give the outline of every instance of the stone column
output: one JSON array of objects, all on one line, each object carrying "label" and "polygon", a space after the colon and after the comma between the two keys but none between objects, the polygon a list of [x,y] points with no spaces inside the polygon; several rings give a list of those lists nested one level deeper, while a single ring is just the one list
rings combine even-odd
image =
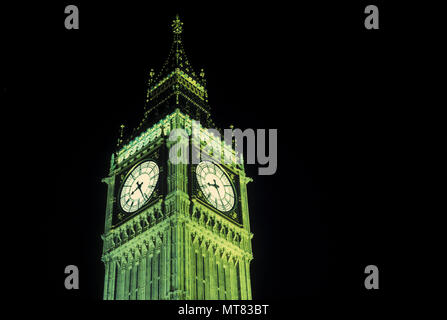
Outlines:
[{"label": "stone column", "polygon": [[120,300],[125,300],[125,293],[126,277],[126,273],[127,265],[122,265],[121,268],[121,285]]},{"label": "stone column", "polygon": [[124,283],[125,273],[125,268],[122,263],[118,265],[118,272],[117,287],[116,292],[117,290],[116,299],[119,300],[123,300]]},{"label": "stone column", "polygon": [[146,256],[143,255],[141,258],[139,266],[140,266],[139,273],[138,271],[139,276],[138,281],[138,295],[137,299],[140,300],[144,300],[145,298],[145,291],[146,267]]},{"label": "stone column", "polygon": [[164,261],[165,265],[164,270],[165,275],[164,276],[164,282],[163,299],[170,299],[171,285],[171,262],[172,264],[171,250],[173,245],[172,240],[172,226],[167,225],[169,226],[168,227],[165,233],[165,237],[166,241],[164,241],[165,253]]},{"label": "stone column", "polygon": [[191,242],[190,249],[190,294],[191,300],[195,300],[197,299],[196,280],[196,264],[197,259],[195,249],[195,245]]},{"label": "stone column", "polygon": [[210,281],[209,262],[209,255],[206,246],[204,246],[202,252],[204,258],[203,261],[203,265],[204,285],[204,299],[208,300],[212,299],[210,297]]},{"label": "stone column", "polygon": [[208,255],[209,259],[208,258],[209,264],[209,293],[210,299],[214,300],[218,300],[216,272],[217,274],[216,265],[214,251],[212,247],[211,245],[208,251]]},{"label": "stone column", "polygon": [[108,294],[108,300],[114,300],[115,296],[115,285],[116,279],[115,281],[116,275],[116,262],[113,258],[110,262],[109,271],[109,275]]},{"label": "stone column", "polygon": [[152,284],[152,254],[151,254],[148,252],[146,259],[146,267],[145,292],[145,299],[147,300],[151,300],[152,296],[152,290],[151,292]]},{"label": "stone column", "polygon": [[232,257],[230,260],[230,265],[231,293],[231,297],[229,297],[233,300],[238,300],[239,298],[238,287],[237,280],[235,260]]},{"label": "stone column", "polygon": [[245,264],[246,270],[245,274],[246,272],[247,290],[247,299],[250,300],[252,299],[251,288],[250,270],[250,260],[246,259]]},{"label": "stone column", "polygon": [[130,273],[132,269],[132,264],[130,263],[128,263],[126,267],[126,271],[124,281],[124,294],[123,299],[125,300],[129,300],[130,288]]},{"label": "stone column", "polygon": [[[159,295],[158,299],[160,300],[165,299],[166,289],[166,281],[167,275],[166,271],[167,267],[167,253],[166,255],[167,248],[166,241],[164,241],[163,242],[161,246],[160,259],[160,264],[159,266],[161,270],[159,271],[160,275],[160,280],[159,287],[160,285],[159,291]],[[164,235],[164,240],[166,239],[166,232]]]},{"label": "stone column", "polygon": [[177,292],[175,299],[185,299],[184,293],[185,291],[183,278],[184,274],[184,256],[183,245],[184,247],[183,238],[183,230],[184,232],[183,222],[178,222],[173,228],[173,247],[172,251],[173,267],[174,269],[170,272],[173,274],[171,287],[174,292]]},{"label": "stone column", "polygon": [[226,258],[224,263],[225,267],[225,275],[224,273],[225,279],[225,283],[226,289],[225,287],[226,295],[226,300],[231,300],[231,292],[232,290],[230,273],[231,265],[230,260],[229,262]]},{"label": "stone column", "polygon": [[130,279],[130,273],[131,265],[132,264],[128,263],[125,268],[125,272],[124,277],[125,275],[124,281],[123,300],[129,300]]},{"label": "stone column", "polygon": [[131,269],[131,273],[130,290],[130,300],[136,300],[136,296],[137,280],[137,271],[139,266],[137,261],[134,261],[134,262]]},{"label": "stone column", "polygon": [[[246,184],[250,181],[252,181],[252,179],[245,176],[245,173],[244,173],[240,175],[240,182],[239,187],[240,185],[241,201],[242,217],[244,229],[250,232],[249,209],[248,208],[247,188]],[[251,247],[251,242],[250,245]]]},{"label": "stone column", "polygon": [[238,268],[240,283],[241,290],[240,295],[241,300],[247,300],[247,294],[246,275],[245,277],[246,270],[245,265],[244,258],[240,258],[239,261],[239,268]]},{"label": "stone column", "polygon": [[203,259],[202,250],[201,246],[198,246],[197,251],[197,286],[198,284],[197,292],[198,296],[197,298],[198,300],[202,300],[204,295],[203,276]]},{"label": "stone column", "polygon": [[111,228],[112,222],[112,218],[113,204],[114,196],[113,198],[115,181],[114,177],[108,177],[103,179],[102,178],[102,182],[107,183],[108,187],[107,193],[106,212],[105,224],[104,229],[104,234],[108,234]]},{"label": "stone column", "polygon": [[108,260],[104,262],[105,270],[104,291],[103,289],[103,300],[107,300],[108,299],[109,275],[110,263]]},{"label": "stone column", "polygon": [[152,299],[154,300],[158,300],[159,298],[158,294],[159,292],[159,264],[160,252],[157,248],[154,254],[152,270]]},{"label": "stone column", "polygon": [[225,288],[224,269],[224,265],[223,260],[220,255],[220,251],[217,259],[218,281],[219,289],[218,287],[219,293],[219,300],[225,300]]},{"label": "stone column", "polygon": [[184,263],[184,279],[183,279],[185,286],[184,290],[185,290],[186,295],[185,299],[190,300],[192,299],[191,273],[190,271],[191,261],[191,247],[190,242],[191,236],[187,225],[185,222],[185,226],[184,231],[185,232],[184,237],[185,240],[184,245],[185,258]]}]

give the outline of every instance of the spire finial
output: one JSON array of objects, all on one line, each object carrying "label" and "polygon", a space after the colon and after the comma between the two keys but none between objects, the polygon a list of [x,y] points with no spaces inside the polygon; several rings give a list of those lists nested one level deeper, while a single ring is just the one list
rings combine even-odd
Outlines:
[{"label": "spire finial", "polygon": [[182,28],[183,22],[179,19],[179,15],[177,14],[172,24],[173,32],[176,35],[180,35],[182,32]]},{"label": "spire finial", "polygon": [[117,143],[117,147],[120,147],[123,141],[124,131],[125,126],[126,125],[122,124],[120,126],[120,132],[119,137]]}]

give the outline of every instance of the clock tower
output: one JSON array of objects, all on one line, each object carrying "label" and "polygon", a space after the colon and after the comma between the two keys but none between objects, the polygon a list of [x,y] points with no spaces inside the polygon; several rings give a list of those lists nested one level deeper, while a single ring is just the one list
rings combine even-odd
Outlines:
[{"label": "clock tower", "polygon": [[[103,299],[108,300],[167,300],[174,299],[193,300],[212,299],[216,300],[251,299],[250,262],[252,258],[251,237],[246,185],[251,179],[246,176],[242,158],[232,146],[206,129],[215,127],[211,119],[205,77],[203,70],[197,75],[189,64],[182,43],[183,24],[177,16],[172,24],[173,41],[167,60],[157,74],[150,70],[146,101],[142,120],[133,130],[125,134],[122,125],[116,151],[111,156],[109,175],[102,180],[108,185],[102,257],[105,270]],[[186,151],[188,162],[172,162],[170,156],[175,148]],[[180,128],[186,137],[178,142],[170,139],[171,132]],[[198,162],[190,161],[193,154],[203,154]]]}]

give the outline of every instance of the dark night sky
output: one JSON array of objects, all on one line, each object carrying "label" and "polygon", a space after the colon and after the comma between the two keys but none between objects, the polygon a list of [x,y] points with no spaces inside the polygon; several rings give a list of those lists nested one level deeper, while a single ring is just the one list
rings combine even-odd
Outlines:
[{"label": "dark night sky", "polygon": [[[105,178],[121,122],[131,126],[142,117],[146,81],[150,67],[159,70],[171,47],[171,20],[178,13],[184,23],[184,47],[194,70],[206,69],[210,105],[216,124],[222,128],[278,128],[278,170],[274,176],[257,176],[257,165],[247,165],[248,175],[255,178],[248,191],[254,258],[251,271],[254,299],[290,299],[302,296],[339,294],[358,295],[372,294],[363,290],[364,266],[375,263],[383,273],[381,295],[390,289],[389,275],[393,268],[389,258],[394,249],[395,214],[401,203],[409,202],[407,168],[404,155],[408,146],[402,135],[408,127],[396,84],[401,79],[405,64],[399,51],[399,30],[393,29],[389,20],[390,11],[382,10],[380,31],[367,32],[363,27],[363,4],[300,4],[295,8],[272,4],[232,5],[223,3],[203,6],[171,5],[161,8],[149,3],[80,2],[80,30],[66,31],[63,26],[65,4],[48,8],[43,31],[26,44],[11,36],[13,43],[35,53],[30,63],[35,68],[28,85],[34,85],[39,103],[26,104],[40,119],[38,126],[45,136],[43,167],[43,178],[51,187],[49,204],[44,200],[45,216],[39,219],[45,226],[47,241],[46,273],[50,297],[61,299],[98,299],[102,297],[103,268],[100,260],[107,185],[100,183]],[[75,293],[63,289],[63,268],[70,263],[80,267],[82,288]]]}]

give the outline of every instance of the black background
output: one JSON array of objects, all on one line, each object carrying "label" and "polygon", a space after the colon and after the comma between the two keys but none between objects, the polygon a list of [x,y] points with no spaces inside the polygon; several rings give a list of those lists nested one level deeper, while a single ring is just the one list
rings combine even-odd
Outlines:
[{"label": "black background", "polygon": [[[381,296],[396,292],[401,265],[394,263],[406,249],[401,214],[410,216],[416,207],[413,185],[415,177],[407,173],[414,168],[411,145],[421,124],[414,121],[417,117],[402,100],[410,60],[403,47],[409,31],[391,19],[399,12],[382,1],[373,1],[380,9],[380,30],[364,29],[364,1],[348,4],[330,2],[296,3],[289,5],[278,3],[251,3],[169,4],[162,6],[153,2],[80,2],[39,6],[40,14],[29,19],[31,7],[14,6],[9,10],[7,42],[11,49],[5,61],[9,85],[3,88],[14,111],[25,112],[33,125],[26,135],[36,138],[27,147],[39,169],[39,183],[33,187],[38,198],[33,217],[38,219],[40,241],[44,235],[47,242],[37,247],[39,263],[44,269],[45,297],[51,301],[101,300],[104,274],[101,255],[106,193],[106,185],[100,182],[107,174],[121,122],[132,128],[142,116],[146,81],[151,67],[158,71],[167,56],[171,41],[171,22],[177,12],[184,23],[184,48],[195,71],[205,68],[213,119],[220,128],[278,128],[278,170],[274,176],[257,176],[257,165],[247,165],[247,174],[255,179],[248,186],[248,191],[254,258],[251,268],[253,298],[271,301],[310,296],[339,298]],[[380,290],[368,291],[364,288],[364,268],[370,264],[378,265],[380,272]],[[80,268],[80,289],[69,291],[64,288],[64,267],[71,263]],[[80,30],[64,30],[64,7],[76,3],[80,11]]]}]

